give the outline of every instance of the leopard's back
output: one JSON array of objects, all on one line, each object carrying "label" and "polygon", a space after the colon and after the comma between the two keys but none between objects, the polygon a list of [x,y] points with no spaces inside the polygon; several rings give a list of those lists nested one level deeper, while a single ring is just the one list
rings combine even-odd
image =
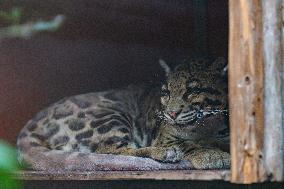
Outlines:
[{"label": "leopard's back", "polygon": [[[89,153],[96,152],[98,148],[106,148],[114,145],[118,148],[129,146],[133,148],[143,147],[151,145],[155,121],[152,110],[156,109],[158,99],[152,90],[148,90],[143,87],[136,87],[132,86],[122,90],[115,90],[104,92],[91,93],[69,97],[62,100],[41,111],[32,119],[28,122],[19,135],[18,140],[18,147],[23,154],[31,148],[43,147],[47,150],[55,150],[67,152],[77,151]],[[141,107],[146,100],[149,105]],[[143,116],[148,113],[148,116]]]}]

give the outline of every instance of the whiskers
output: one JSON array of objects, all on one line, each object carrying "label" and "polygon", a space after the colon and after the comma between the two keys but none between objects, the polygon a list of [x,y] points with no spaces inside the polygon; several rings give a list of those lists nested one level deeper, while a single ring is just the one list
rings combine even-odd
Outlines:
[{"label": "whiskers", "polygon": [[155,113],[157,118],[162,120],[166,117],[165,116],[163,111],[156,111]]},{"label": "whiskers", "polygon": [[228,115],[228,110],[220,109],[215,109],[211,110],[194,110],[180,113],[175,120],[170,117],[166,112],[162,111],[160,111],[156,112],[157,118],[163,121],[163,120],[171,124],[176,124],[181,125],[190,124],[194,123],[203,118],[206,117],[218,114],[221,114]]},{"label": "whiskers", "polygon": [[210,115],[212,115],[221,114],[219,113],[223,114],[228,115],[228,110],[224,109],[226,110],[213,109],[215,110],[209,110],[203,111],[205,110],[199,110],[197,113],[197,118],[200,119],[204,117]]},{"label": "whiskers", "polygon": [[189,111],[182,113],[177,117],[176,122],[179,124],[186,124],[195,122],[197,118],[197,111],[195,110],[191,110],[193,111]]},{"label": "whiskers", "polygon": [[163,111],[157,111],[156,114],[157,119],[160,121],[165,121],[171,124],[175,124],[175,120],[172,119],[168,114]]}]

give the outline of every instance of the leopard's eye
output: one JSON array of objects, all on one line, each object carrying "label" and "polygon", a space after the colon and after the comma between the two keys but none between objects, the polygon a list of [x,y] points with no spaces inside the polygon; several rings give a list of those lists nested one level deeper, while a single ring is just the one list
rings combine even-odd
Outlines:
[{"label": "leopard's eye", "polygon": [[184,93],[183,98],[183,100],[187,100],[190,96],[191,94],[189,90],[188,91]]},{"label": "leopard's eye", "polygon": [[163,96],[161,97],[168,96],[170,95],[170,91],[165,89],[166,90],[162,90],[161,92],[161,96]]}]

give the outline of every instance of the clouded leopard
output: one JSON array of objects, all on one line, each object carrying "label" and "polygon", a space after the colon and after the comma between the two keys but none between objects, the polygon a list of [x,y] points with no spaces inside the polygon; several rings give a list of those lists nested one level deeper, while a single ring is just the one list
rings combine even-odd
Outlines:
[{"label": "clouded leopard", "polygon": [[28,122],[19,134],[17,143],[21,156],[26,162],[31,163],[32,152],[77,152],[107,154],[119,154],[151,158],[163,162],[176,162],[182,159],[188,160],[198,169],[205,169],[228,168],[230,164],[228,127],[227,118],[227,89],[226,78],[222,70],[225,62],[221,57],[212,62],[205,60],[191,61],[179,65],[172,70],[164,61],[160,60],[161,66],[165,69],[166,79],[161,87],[150,87],[132,86],[119,90],[91,93],[64,98],[38,113],[35,117]]}]

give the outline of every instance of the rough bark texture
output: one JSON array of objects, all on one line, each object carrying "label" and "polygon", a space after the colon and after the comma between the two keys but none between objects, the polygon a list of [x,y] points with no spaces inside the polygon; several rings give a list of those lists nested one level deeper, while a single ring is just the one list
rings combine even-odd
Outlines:
[{"label": "rough bark texture", "polygon": [[[281,76],[282,84],[282,102],[282,183],[284,179],[284,28],[282,23],[282,45],[281,43],[282,51],[282,72]],[[280,22],[284,23],[284,8],[283,10],[284,4],[284,0],[282,0],[282,4],[281,8],[282,14],[282,21]]]},{"label": "rough bark texture", "polygon": [[229,5],[230,17],[229,72],[229,85],[230,107],[231,146],[232,166],[231,165],[232,174],[231,181],[238,183],[250,183],[262,181],[266,179],[262,158],[264,121],[263,104],[263,71],[262,40],[262,6],[261,1],[255,0],[248,1],[244,0],[230,0]]},{"label": "rough bark texture", "polygon": [[270,180],[277,181],[281,181],[283,178],[283,139],[282,110],[282,75],[283,57],[282,20],[282,0],[275,0],[271,1],[267,0],[262,0],[262,6],[266,8],[263,9],[263,40],[264,54],[265,76],[265,106],[264,151],[264,159],[267,173],[269,176]]}]

